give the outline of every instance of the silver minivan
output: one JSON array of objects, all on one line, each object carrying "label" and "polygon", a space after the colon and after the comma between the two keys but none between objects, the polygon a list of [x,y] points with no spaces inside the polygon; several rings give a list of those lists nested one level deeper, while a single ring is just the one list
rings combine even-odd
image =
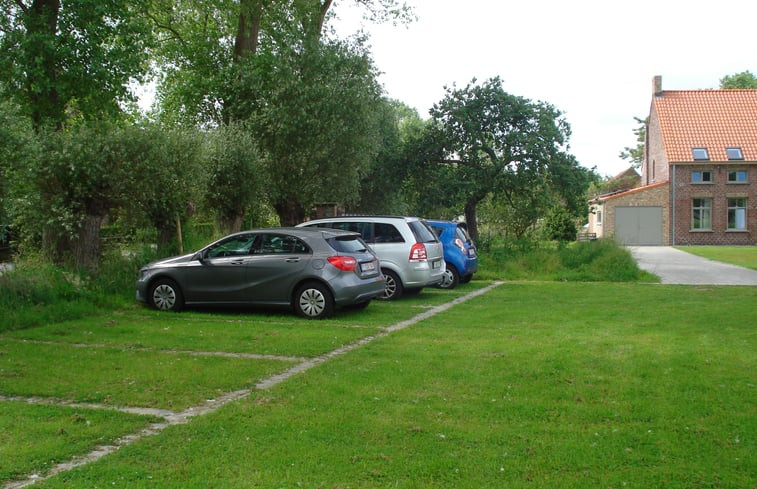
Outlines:
[{"label": "silver minivan", "polygon": [[359,232],[364,240],[373,250],[379,258],[381,269],[386,279],[384,293],[380,298],[391,300],[399,298],[405,293],[415,293],[425,287],[440,284],[444,277],[445,265],[442,244],[425,220],[417,217],[387,216],[339,216],[312,220],[298,225],[298,227],[322,227]]}]

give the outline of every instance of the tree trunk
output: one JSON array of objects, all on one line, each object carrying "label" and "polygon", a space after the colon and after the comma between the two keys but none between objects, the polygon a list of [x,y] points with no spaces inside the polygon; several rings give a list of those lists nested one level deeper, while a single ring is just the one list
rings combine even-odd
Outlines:
[{"label": "tree trunk", "polygon": [[223,231],[227,234],[235,233],[241,231],[244,223],[245,211],[240,211],[229,215],[226,215],[220,218],[220,224]]},{"label": "tree trunk", "polygon": [[27,38],[34,38],[36,42],[28,43],[28,50],[24,54],[29,60],[26,66],[35,66],[36,68],[27,72],[25,89],[31,105],[31,116],[35,129],[39,129],[46,121],[53,121],[59,130],[62,126],[64,115],[64,108],[57,89],[57,78],[58,72],[56,50],[56,40],[58,19],[61,8],[60,0],[35,0],[25,13],[24,20]]},{"label": "tree trunk", "polygon": [[257,50],[263,7],[263,0],[242,0],[241,2],[237,30],[234,47],[234,60],[239,61],[246,56],[255,54]]},{"label": "tree trunk", "polygon": [[96,272],[99,264],[100,252],[100,231],[101,225],[105,216],[104,213],[87,213],[78,234],[77,240],[74,244],[74,265],[78,268]]},{"label": "tree trunk", "polygon": [[471,199],[466,202],[464,212],[469,235],[475,242],[479,237],[477,225],[477,201],[472,199]]}]

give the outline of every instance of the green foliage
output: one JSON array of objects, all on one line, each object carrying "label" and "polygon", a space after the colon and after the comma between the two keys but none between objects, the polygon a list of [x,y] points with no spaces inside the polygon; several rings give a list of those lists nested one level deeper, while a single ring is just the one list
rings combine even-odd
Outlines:
[{"label": "green foliage", "polygon": [[207,211],[216,213],[225,233],[240,231],[245,214],[250,209],[255,216],[261,214],[260,210],[267,200],[266,187],[267,180],[265,163],[251,132],[242,126],[221,126],[207,135],[207,157],[206,170],[209,174],[205,194],[205,201],[208,206]]},{"label": "green foliage", "polygon": [[576,239],[577,228],[575,218],[569,214],[565,208],[561,207],[556,207],[551,210],[544,219],[544,232],[547,239],[561,241],[572,241]]},{"label": "green foliage", "polygon": [[291,225],[299,223],[315,202],[337,202],[347,206],[358,201],[360,178],[377,152],[380,145],[381,93],[371,61],[360,45],[334,44],[310,46],[302,52],[283,51],[275,54],[259,55],[241,64],[233,109],[233,119],[247,120],[268,157],[269,193],[282,224]]},{"label": "green foliage", "polygon": [[[26,157],[20,160],[11,175],[12,188],[11,203],[15,229],[22,241],[22,246],[38,252],[42,241],[46,255],[58,262],[72,260],[76,266],[95,269],[99,258],[99,235],[101,226],[107,216],[118,211],[124,218],[141,226],[146,224],[158,229],[158,244],[166,243],[177,218],[186,215],[188,202],[197,201],[193,194],[201,185],[198,171],[200,140],[195,134],[177,129],[165,129],[154,126],[118,125],[105,122],[77,124],[64,131],[43,131],[39,151],[35,158]],[[32,155],[35,145],[28,148]]]},{"label": "green foliage", "polygon": [[148,4],[142,0],[35,0],[37,1],[0,2],[0,87],[7,87],[3,95],[12,97],[31,117],[37,128],[48,124],[60,127],[68,119],[82,117],[86,119],[116,116],[121,113],[118,102],[129,98],[128,83],[146,73],[149,66],[149,56],[145,55],[152,43],[152,30],[144,14]]},{"label": "green foliage", "polygon": [[560,203],[576,213],[590,180],[589,172],[578,165],[574,157],[566,152],[570,129],[561,112],[545,102],[536,102],[504,92],[500,78],[495,77],[479,85],[475,79],[464,88],[448,88],[444,99],[435,105],[430,112],[433,120],[418,159],[425,175],[417,181],[434,195],[456,201],[459,209],[464,209],[471,235],[477,238],[477,206],[490,194],[516,211],[520,221],[512,230],[520,237],[552,206]]},{"label": "green foliage", "polygon": [[757,77],[748,70],[743,72],[731,75],[727,75],[720,80],[720,89],[757,89]]}]

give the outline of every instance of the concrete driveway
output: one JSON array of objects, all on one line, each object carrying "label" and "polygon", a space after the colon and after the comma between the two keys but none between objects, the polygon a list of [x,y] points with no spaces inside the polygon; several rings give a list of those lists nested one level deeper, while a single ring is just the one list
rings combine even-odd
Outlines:
[{"label": "concrete driveway", "polygon": [[641,269],[659,276],[663,284],[744,285],[757,285],[757,271],[732,265],[722,263],[699,257],[671,247],[657,246],[629,246],[628,248]]}]

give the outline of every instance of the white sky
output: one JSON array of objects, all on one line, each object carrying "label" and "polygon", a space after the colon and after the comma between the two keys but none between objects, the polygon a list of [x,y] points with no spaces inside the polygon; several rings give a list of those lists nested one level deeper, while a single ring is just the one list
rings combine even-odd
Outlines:
[{"label": "white sky", "polygon": [[[634,117],[647,117],[651,100],[653,76],[661,74],[665,90],[718,88],[721,77],[749,70],[757,76],[757,3],[752,0],[631,0],[406,0],[414,8],[419,20],[407,26],[364,25],[371,38],[372,53],[388,96],[416,108],[421,116],[427,119],[430,107],[444,97],[444,85],[463,87],[475,77],[480,81],[500,75],[508,93],[549,103],[561,110],[573,129],[569,150],[585,168],[595,166],[601,175],[616,175],[630,166],[618,156],[623,147],[636,145]],[[336,25],[342,38],[360,28],[359,13],[344,0],[333,7],[340,20]]]}]

